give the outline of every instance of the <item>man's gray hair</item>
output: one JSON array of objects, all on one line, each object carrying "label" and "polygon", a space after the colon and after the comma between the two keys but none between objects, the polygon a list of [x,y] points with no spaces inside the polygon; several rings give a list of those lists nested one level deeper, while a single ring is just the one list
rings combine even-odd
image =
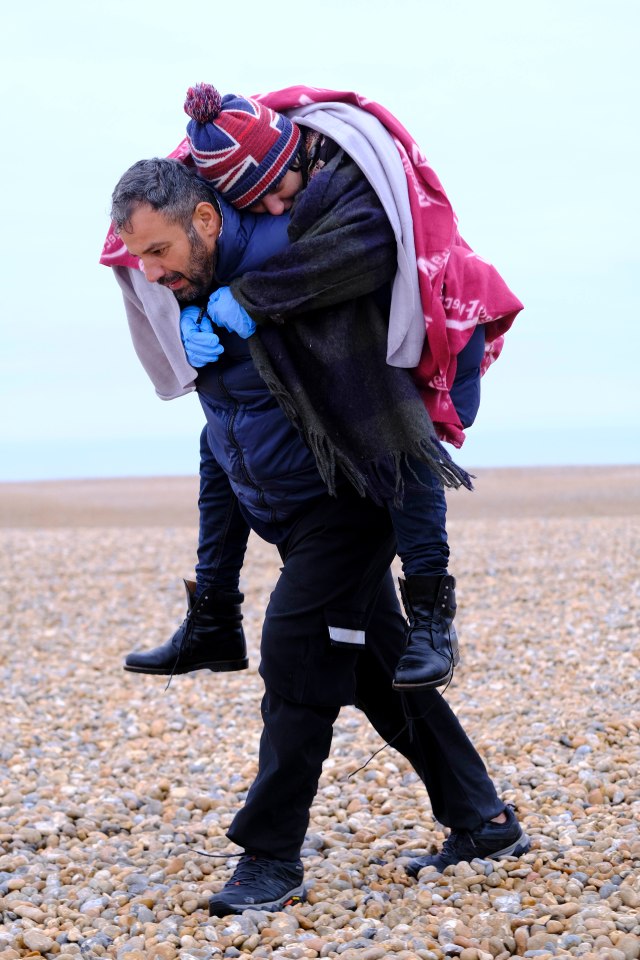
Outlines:
[{"label": "man's gray hair", "polygon": [[187,232],[191,229],[193,213],[198,203],[203,201],[216,204],[211,187],[180,161],[164,158],[153,158],[136,162],[122,175],[112,194],[111,218],[117,233],[130,230],[131,219],[138,205],[147,204],[159,211],[170,221],[180,223]]}]

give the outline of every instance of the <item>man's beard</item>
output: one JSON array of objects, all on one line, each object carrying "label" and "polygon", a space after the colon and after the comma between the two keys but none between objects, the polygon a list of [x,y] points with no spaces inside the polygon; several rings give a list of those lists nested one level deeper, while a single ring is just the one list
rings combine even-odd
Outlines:
[{"label": "man's beard", "polygon": [[180,279],[187,281],[187,285],[176,291],[172,291],[177,300],[182,303],[192,302],[209,293],[214,277],[214,255],[208,250],[206,245],[192,225],[187,233],[190,244],[190,256],[186,274],[178,272],[164,276],[157,282],[166,286]]}]

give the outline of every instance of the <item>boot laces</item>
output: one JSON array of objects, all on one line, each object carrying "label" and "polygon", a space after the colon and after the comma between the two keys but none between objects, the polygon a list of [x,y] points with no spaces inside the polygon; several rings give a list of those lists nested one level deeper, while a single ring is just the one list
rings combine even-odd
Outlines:
[{"label": "boot laces", "polygon": [[[414,738],[414,726],[416,721],[423,720],[428,714],[432,708],[432,705],[417,716],[412,715],[407,700],[407,696],[406,692],[400,692],[402,707],[405,718],[405,723],[395,734],[380,747],[373,752],[364,763],[341,779],[348,780],[366,768],[375,757],[384,750],[393,745],[398,738],[406,731],[408,731],[411,743]],[[433,688],[433,694],[443,696],[451,682],[451,678],[441,690]]]},{"label": "boot laces", "polygon": [[[397,732],[397,733],[371,754],[367,760],[353,772],[349,773],[345,779],[349,779],[366,768],[371,761],[382,751],[391,746],[407,729],[412,742],[414,738],[414,730],[415,722],[424,719],[432,708],[431,706],[417,716],[412,715],[407,700],[407,695],[404,691],[400,693],[405,718],[405,724]],[[452,663],[455,657],[451,638],[451,630],[447,626],[447,638],[449,653]],[[442,690],[433,690],[434,694],[444,695],[452,681],[453,677],[451,677]]]},{"label": "boot laces", "polygon": [[[451,629],[449,625],[447,625],[447,646],[450,659],[452,663],[455,659],[455,655],[452,642],[451,635]],[[449,680],[445,687],[445,691],[451,681],[451,680]]]},{"label": "boot laces", "polygon": [[[416,627],[421,628],[427,628],[431,637],[433,633],[433,623],[434,619],[433,615],[429,614],[418,618],[411,618],[409,621],[410,630],[413,631]],[[451,661],[453,661],[455,656],[451,637],[451,627],[449,623],[446,624],[446,650],[438,650],[432,642],[433,649],[437,653],[441,653],[445,656],[448,654]],[[408,643],[411,644],[411,637]]]},{"label": "boot laces", "polygon": [[192,638],[194,630],[193,609],[188,610],[185,620],[185,627],[178,646],[176,658],[174,663],[165,688],[165,692],[167,691],[180,662],[183,652],[189,653],[192,646]]}]

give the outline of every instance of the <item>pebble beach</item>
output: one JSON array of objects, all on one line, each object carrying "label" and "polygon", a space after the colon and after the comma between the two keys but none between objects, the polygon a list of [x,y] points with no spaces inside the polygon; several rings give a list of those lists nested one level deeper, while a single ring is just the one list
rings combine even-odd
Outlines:
[{"label": "pebble beach", "polygon": [[261,618],[280,565],[275,548],[252,538],[242,574],[250,670],[223,675],[203,671],[171,679],[126,673],[121,666],[127,651],[163,644],[185,616],[183,578],[192,576],[197,536],[195,478],[0,484],[0,692],[3,734],[0,743],[0,960],[40,956],[60,960],[217,960],[221,958],[396,960],[506,960],[511,957],[635,960],[640,952],[640,466],[476,471],[476,491],[449,495],[450,570],[457,578],[461,662],[446,695],[484,759],[503,799],[513,805],[532,842],[531,851],[518,859],[464,863],[410,880],[402,867],[408,857],[436,850],[447,834],[433,818],[424,788],[404,758],[383,743],[355,708],[342,709],[313,810],[303,853],[308,900],[275,913],[248,911],[237,917],[208,918],[208,899],[231,876],[237,852],[224,833],[255,775],[262,685],[257,671]]}]

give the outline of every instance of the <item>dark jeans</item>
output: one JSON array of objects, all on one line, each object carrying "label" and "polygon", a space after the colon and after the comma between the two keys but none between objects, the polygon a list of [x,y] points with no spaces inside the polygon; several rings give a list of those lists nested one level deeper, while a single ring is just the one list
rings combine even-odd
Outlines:
[{"label": "dark jeans", "polygon": [[[446,502],[444,490],[440,483],[423,463],[412,460],[404,471],[406,492],[402,508],[389,507],[397,540],[397,551],[400,558],[405,576],[420,575],[440,576],[447,573],[449,552],[446,529]],[[451,392],[451,399],[465,429],[474,422],[480,403],[480,365],[484,354],[485,344],[484,326],[479,325],[459,355],[456,377]],[[412,471],[416,474],[420,484],[412,476]]]},{"label": "dark jeans", "polygon": [[[296,859],[301,849],[324,761],[330,750],[333,724],[342,705],[355,702],[386,741],[396,736],[393,746],[408,758],[427,788],[434,816],[445,825],[470,830],[504,810],[482,761],[450,708],[437,690],[429,690],[404,698],[412,717],[416,717],[408,731],[402,696],[391,689],[391,680],[404,644],[404,626],[388,567],[396,549],[388,512],[346,488],[337,498],[321,498],[298,523],[287,541],[281,545],[282,571],[268,605],[263,628],[260,671],[265,684],[262,712],[264,727],[260,744],[258,773],[244,805],[233,820],[227,836],[244,849],[281,859]],[[342,642],[361,640],[361,630],[367,639],[364,647]],[[341,639],[331,645],[331,634]]]},{"label": "dark jeans", "polygon": [[480,369],[485,350],[485,329],[483,325],[478,325],[467,343],[458,356],[456,374],[450,394],[453,403],[464,429],[472,425],[475,420],[480,405],[481,383]]},{"label": "dark jeans", "polygon": [[205,586],[214,584],[221,589],[237,590],[247,542],[249,527],[240,510],[237,499],[224,473],[211,452],[207,439],[206,425],[200,436],[200,471],[198,560],[196,568],[197,596]]},{"label": "dark jeans", "polygon": [[443,485],[424,463],[412,459],[404,469],[405,491],[402,507],[388,506],[397,542],[397,550],[405,576],[419,575],[440,576],[446,574],[448,568],[449,550],[446,527],[446,501]]}]

